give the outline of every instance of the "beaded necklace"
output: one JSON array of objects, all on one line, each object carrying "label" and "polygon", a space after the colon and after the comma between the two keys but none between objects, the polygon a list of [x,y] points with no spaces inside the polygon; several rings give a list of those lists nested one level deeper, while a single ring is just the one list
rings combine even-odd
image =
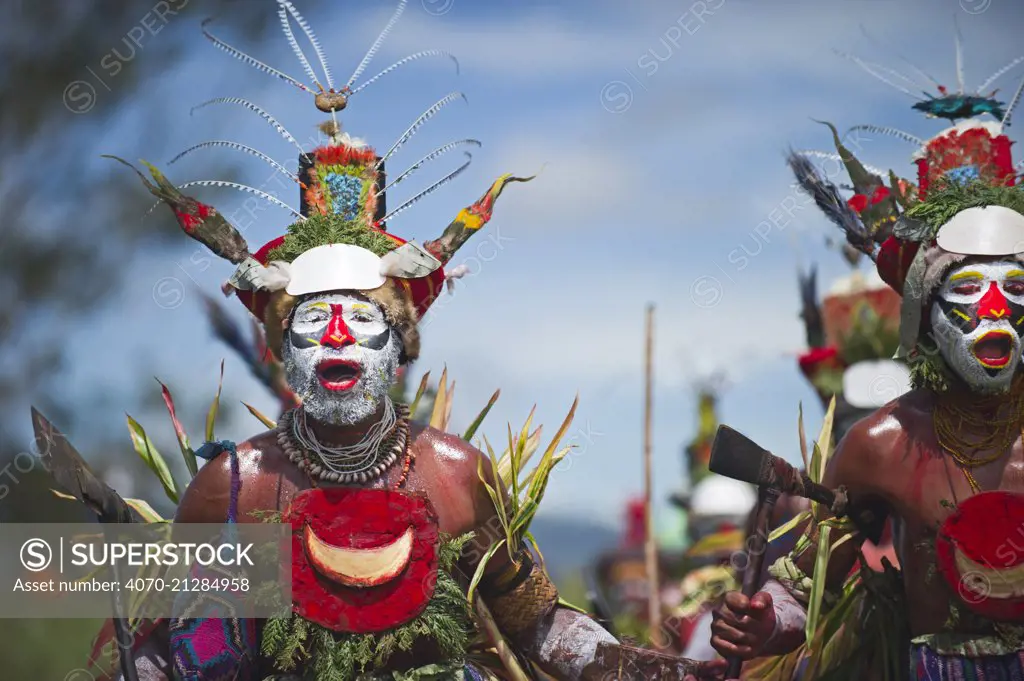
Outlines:
[{"label": "beaded necklace", "polygon": [[[972,473],[972,469],[994,462],[1003,456],[1013,445],[1019,435],[1024,436],[1024,392],[1021,378],[1017,378],[1009,395],[979,397],[973,394],[968,396],[940,395],[934,406],[933,421],[936,440],[943,450],[948,453],[961,469],[975,494],[980,492],[980,486]],[[999,406],[1010,406],[1001,418],[995,418]],[[978,458],[976,451],[990,449],[994,453]]]},{"label": "beaded necklace", "polygon": [[301,445],[295,436],[296,409],[287,412],[282,416],[276,429],[278,442],[290,461],[307,474],[314,485],[316,480],[342,484],[364,484],[377,479],[394,464],[404,452],[405,457],[401,476],[394,486],[397,489],[402,487],[407,480],[414,457],[413,449],[408,446],[409,426],[409,408],[405,405],[398,403],[395,407],[395,422],[380,444],[375,457],[377,463],[368,467],[360,465],[361,470],[349,471],[338,470],[327,467],[318,452],[309,450]]}]

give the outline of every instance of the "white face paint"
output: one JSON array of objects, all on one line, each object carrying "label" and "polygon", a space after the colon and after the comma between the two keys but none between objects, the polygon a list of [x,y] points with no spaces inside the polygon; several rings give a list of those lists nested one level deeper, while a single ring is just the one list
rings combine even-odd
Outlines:
[{"label": "white face paint", "polygon": [[329,293],[312,295],[302,299],[295,308],[285,341],[282,346],[282,358],[289,386],[302,400],[305,411],[318,422],[334,425],[351,425],[364,421],[378,410],[395,380],[402,348],[400,336],[387,322],[381,309],[371,301],[355,293]]},{"label": "white face paint", "polygon": [[1024,266],[1012,260],[962,265],[952,270],[946,277],[937,293],[931,312],[932,331],[939,350],[949,367],[977,392],[987,394],[1003,392],[1008,389],[1021,361],[1021,327],[1024,322]]}]

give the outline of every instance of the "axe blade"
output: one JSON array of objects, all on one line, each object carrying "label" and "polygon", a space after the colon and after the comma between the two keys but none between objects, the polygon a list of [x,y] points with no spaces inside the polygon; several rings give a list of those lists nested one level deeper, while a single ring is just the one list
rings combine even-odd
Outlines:
[{"label": "axe blade", "polygon": [[731,478],[756,485],[771,484],[771,464],[772,454],[746,436],[726,425],[720,425],[712,446],[709,467],[711,472]]},{"label": "axe blade", "polygon": [[31,412],[37,450],[45,468],[62,488],[95,512],[101,522],[137,522],[137,518],[123,498],[96,476],[84,459],[66,437],[33,406]]}]

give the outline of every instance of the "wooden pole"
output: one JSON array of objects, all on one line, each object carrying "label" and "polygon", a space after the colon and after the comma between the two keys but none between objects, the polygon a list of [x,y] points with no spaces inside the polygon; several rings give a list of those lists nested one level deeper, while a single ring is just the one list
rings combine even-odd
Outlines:
[{"label": "wooden pole", "polygon": [[645,390],[644,421],[644,495],[646,538],[645,546],[646,562],[646,570],[648,578],[648,607],[649,633],[651,644],[657,648],[663,646],[661,631],[661,614],[657,548],[654,527],[652,507],[652,442],[653,380],[652,372],[653,356],[653,342],[654,308],[653,304],[648,304],[646,312]]}]

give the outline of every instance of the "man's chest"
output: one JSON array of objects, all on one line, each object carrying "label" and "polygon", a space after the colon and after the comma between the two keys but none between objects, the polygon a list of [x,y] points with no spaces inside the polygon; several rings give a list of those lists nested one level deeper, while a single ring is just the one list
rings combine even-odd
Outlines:
[{"label": "man's chest", "polygon": [[1013,620],[1024,615],[1024,458],[1019,441],[1002,457],[974,458],[962,453],[936,452],[934,448],[921,448],[903,460],[909,472],[901,482],[898,475],[891,478],[902,483],[903,497],[894,503],[900,560],[907,576],[913,581],[922,580],[931,584],[929,592],[934,598],[934,578],[943,581],[950,597],[976,613],[995,620]]},{"label": "man's chest", "polygon": [[964,448],[951,453],[938,445],[932,436],[917,441],[901,454],[898,469],[882,476],[888,496],[896,514],[909,526],[938,529],[958,506],[968,499],[980,493],[998,491],[1024,495],[1024,449],[1019,438],[1012,446],[1011,450],[999,456],[986,452],[977,453]]},{"label": "man's chest", "polygon": [[[243,517],[248,513],[251,518],[265,517],[266,513],[287,514],[297,499],[313,490],[371,490],[425,498],[431,505],[439,532],[455,537],[474,528],[475,515],[468,492],[449,483],[437,485],[438,474],[428,457],[423,457],[412,466],[407,474],[397,466],[387,470],[377,478],[358,485],[344,485],[321,479],[301,469],[286,459],[265,457],[265,464],[242,480],[240,511]],[[335,506],[333,512],[345,516],[344,521],[355,527],[374,520],[373,509],[355,505]]]}]

